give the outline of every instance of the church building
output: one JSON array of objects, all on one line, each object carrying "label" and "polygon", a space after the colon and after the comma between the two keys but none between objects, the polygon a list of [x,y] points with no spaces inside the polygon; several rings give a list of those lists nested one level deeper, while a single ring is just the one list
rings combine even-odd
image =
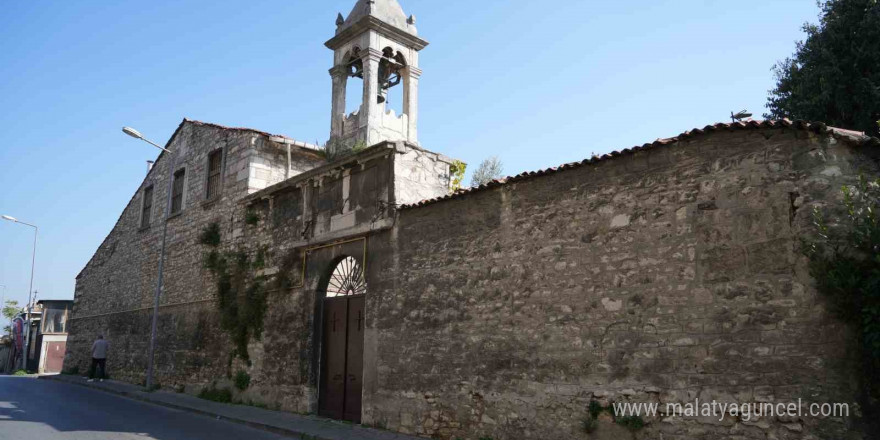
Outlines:
[{"label": "church building", "polygon": [[[880,175],[878,139],[814,122],[757,121],[717,124],[599,157],[501,179],[476,188],[454,189],[453,176],[462,164],[420,143],[418,133],[419,56],[428,43],[396,0],[359,0],[347,17],[340,14],[326,46],[332,51],[330,139],[324,147],[269,133],[184,119],[103,242],[77,278],[65,369],[83,372],[88,367],[90,342],[100,333],[112,342],[108,370],[112,378],[142,384],[146,373],[163,230],[167,226],[154,375],[160,387],[194,394],[229,389],[236,402],[347,421],[425,437],[448,439],[586,439],[590,408],[620,402],[688,403],[695,399],[740,402],[854,402],[859,390],[846,327],[827,310],[799,250],[800,238],[811,232],[812,211],[839,203],[839,188],[863,174]],[[857,419],[785,418],[708,420],[658,416],[646,418],[637,432],[600,418],[597,430],[615,438],[844,438]],[[388,106],[390,90],[402,95],[400,115]],[[351,80],[363,85],[361,95],[346,95]],[[346,113],[346,102],[361,103],[357,111]]]}]

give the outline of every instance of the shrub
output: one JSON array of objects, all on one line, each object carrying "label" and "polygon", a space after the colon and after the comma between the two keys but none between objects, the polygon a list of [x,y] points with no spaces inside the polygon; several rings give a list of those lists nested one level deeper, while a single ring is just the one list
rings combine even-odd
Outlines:
[{"label": "shrub", "polygon": [[214,222],[207,226],[202,232],[199,238],[200,243],[208,246],[215,247],[219,246],[221,240],[220,227],[218,223]]},{"label": "shrub", "polygon": [[644,427],[644,421],[641,417],[637,416],[628,416],[624,417],[615,417],[615,423],[628,429],[632,431],[636,431]]},{"label": "shrub", "polygon": [[198,397],[202,399],[222,403],[232,403],[232,391],[225,389],[219,389],[212,386],[204,389],[199,393]]},{"label": "shrub", "polygon": [[583,422],[583,426],[584,430],[586,433],[590,433],[594,432],[597,428],[598,424],[597,420],[593,417],[587,417]]},{"label": "shrub", "polygon": [[238,371],[234,379],[234,383],[236,388],[242,391],[246,390],[250,386],[251,380],[251,376],[247,372],[243,371]]},{"label": "shrub", "polygon": [[250,226],[254,226],[258,224],[260,220],[260,215],[256,211],[252,209],[248,209],[245,216],[245,223]]},{"label": "shrub", "polygon": [[589,405],[589,410],[590,416],[594,419],[598,418],[599,415],[604,409],[600,403],[594,400],[592,400]]}]

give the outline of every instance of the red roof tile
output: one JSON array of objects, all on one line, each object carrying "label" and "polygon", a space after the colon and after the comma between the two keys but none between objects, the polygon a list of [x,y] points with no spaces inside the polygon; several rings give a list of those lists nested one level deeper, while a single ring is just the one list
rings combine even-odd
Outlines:
[{"label": "red roof tile", "polygon": [[515,176],[509,176],[494,180],[479,186],[459,190],[451,194],[410,204],[402,205],[399,209],[409,209],[448,200],[455,199],[476,192],[518,181],[597,163],[640,151],[673,144],[685,139],[722,130],[727,131],[749,129],[790,128],[814,132],[820,134],[828,134],[836,139],[840,139],[859,144],[880,144],[880,140],[871,137],[862,132],[830,127],[823,123],[784,120],[767,120],[761,121],[751,120],[743,122],[725,123],[720,123],[690,130],[670,138],[662,138],[643,145],[612,152],[601,156],[597,156],[578,162],[567,163],[559,166],[535,171],[524,172]]}]

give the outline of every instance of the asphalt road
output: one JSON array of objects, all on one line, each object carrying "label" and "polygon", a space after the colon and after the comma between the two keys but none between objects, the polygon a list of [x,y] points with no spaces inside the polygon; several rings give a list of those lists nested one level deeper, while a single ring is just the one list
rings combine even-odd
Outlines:
[{"label": "asphalt road", "polygon": [[119,439],[128,440],[227,440],[280,440],[289,438],[233,423],[141,402],[75,385],[24,377],[0,376],[0,440],[115,440]]}]

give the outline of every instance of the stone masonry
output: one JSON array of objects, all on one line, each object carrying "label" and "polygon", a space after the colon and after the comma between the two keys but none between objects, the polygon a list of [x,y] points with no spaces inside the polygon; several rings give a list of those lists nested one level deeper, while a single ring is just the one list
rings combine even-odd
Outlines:
[{"label": "stone masonry", "polygon": [[[174,155],[163,153],[77,280],[65,370],[83,372],[88,366],[92,339],[102,333],[112,343],[108,366],[111,377],[134,383],[144,382],[169,178],[183,175],[181,209],[167,220],[168,238],[155,361],[155,380],[161,387],[194,394],[210,388],[229,389],[235,402],[299,413],[324,414],[399,432],[447,440],[651,439],[828,440],[877,438],[861,430],[853,336],[827,309],[798,246],[810,230],[813,209],[839,210],[842,187],[861,175],[880,177],[880,141],[855,132],[802,122],[776,121],[718,124],[640,147],[463,190],[451,189],[453,159],[421,148],[417,138],[419,51],[427,45],[396,0],[358,0],[348,18],[338,17],[336,34],[326,45],[334,51],[331,138],[326,149],[255,130],[184,120],[166,146]],[[849,417],[674,417],[664,412],[633,421],[632,431],[613,423],[607,413],[588,426],[589,406],[636,402],[689,404],[696,399],[726,403],[847,403]],[[259,263],[242,271],[255,290],[226,288],[233,283],[207,268],[219,254]],[[229,304],[246,310],[264,299],[267,307],[246,315],[256,334],[237,344],[229,330]],[[346,82],[353,77],[365,81],[359,112],[344,115]],[[341,262],[346,262],[358,288],[327,293]],[[384,107],[389,87],[403,84],[403,114],[398,116]],[[203,233],[219,230],[219,245],[203,244]],[[234,377],[249,376],[249,386],[237,389]],[[219,191],[209,193],[219,168]],[[238,345],[248,356],[235,356]]]},{"label": "stone masonry", "polygon": [[[812,208],[840,204],[840,187],[862,172],[877,176],[877,162],[861,156],[847,142],[792,129],[745,129],[715,133],[476,191],[466,196],[405,208],[387,238],[393,251],[372,264],[393,268],[390,275],[369,280],[375,311],[370,318],[378,333],[377,382],[367,414],[373,423],[403,432],[448,439],[487,436],[497,439],[591,438],[581,428],[590,401],[669,402],[717,401],[722,402],[854,402],[856,382],[848,344],[855,339],[826,310],[809,277],[798,239],[811,229]],[[656,418],[634,435],[611,425],[598,428],[616,438],[734,438],[738,439],[855,438],[852,419],[726,419]]]},{"label": "stone masonry", "polygon": [[[342,254],[365,261],[368,292],[364,365],[364,423],[403,432],[444,439],[499,439],[591,438],[581,429],[590,400],[686,402],[695,399],[744,402],[785,401],[854,402],[855,382],[846,329],[826,312],[796,246],[809,225],[811,208],[839,203],[839,188],[861,172],[878,175],[875,151],[861,140],[793,126],[731,128],[470,191],[424,203],[418,201],[447,194],[449,159],[406,144],[381,144],[325,166],[312,151],[297,152],[317,167],[249,195],[247,157],[261,157],[255,145],[281,149],[261,134],[186,121],[169,146],[189,152],[191,200],[182,214],[170,220],[171,234],[157,358],[157,379],[163,386],[195,393],[206,385],[227,386],[234,370],[248,370],[254,384],[235,398],[302,414],[316,411],[320,340],[316,338],[316,309],[327,273]],[[143,379],[158,245],[158,228],[139,229],[137,195],[78,280],[67,368],[86,368],[87,345],[101,331],[114,343],[109,368],[113,376],[136,383]],[[251,366],[229,362],[232,345],[219,327],[214,298],[216,287],[203,265],[198,233],[212,220],[221,223],[224,246],[255,252],[268,249],[267,275],[292,279],[290,288],[271,291],[263,338],[250,342]],[[658,417],[634,434],[607,423],[597,432],[622,438],[866,438],[850,431],[857,419],[714,420]],[[199,166],[206,152],[221,144],[227,147],[224,197],[213,205],[200,202]],[[162,157],[146,181],[161,184],[167,165]],[[247,225],[244,217],[256,211],[261,221]]]}]

